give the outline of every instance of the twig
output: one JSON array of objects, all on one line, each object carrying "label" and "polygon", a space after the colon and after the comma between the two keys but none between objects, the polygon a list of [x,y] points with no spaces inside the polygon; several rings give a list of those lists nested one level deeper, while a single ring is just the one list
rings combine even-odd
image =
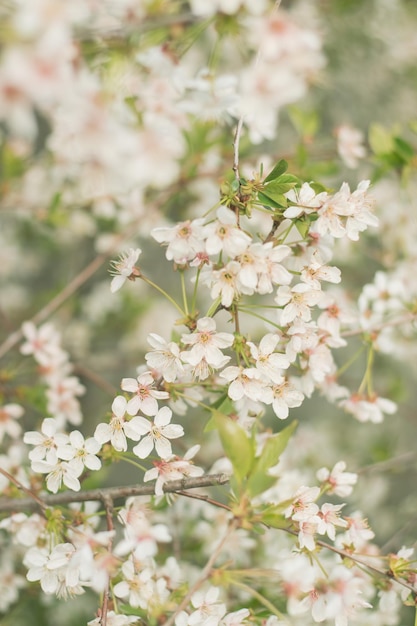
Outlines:
[{"label": "twig", "polygon": [[[24,486],[21,482],[4,469],[0,468],[0,473],[4,476],[11,482],[20,490],[27,494],[29,497],[28,502],[35,506],[38,505],[43,510],[47,507],[43,500],[41,499],[29,489]],[[17,501],[11,498],[10,498],[11,501]]]},{"label": "twig", "polygon": [[[113,516],[113,501],[111,497],[107,494],[102,494],[102,501],[105,507],[107,528],[108,531],[114,531]],[[109,599],[110,581],[110,577],[108,576],[105,588],[103,594],[103,598],[101,610],[100,622],[101,626],[107,626],[107,620]],[[108,547],[110,553],[112,549],[113,540],[112,535],[109,540]]]},{"label": "twig", "polygon": [[233,165],[233,172],[234,170],[236,180],[239,181],[240,177],[239,170],[239,147],[241,134],[243,126],[244,117],[242,115],[239,120],[237,125],[233,143],[234,154]]},{"label": "twig", "polygon": [[179,613],[187,607],[193,595],[203,584],[210,576],[213,567],[226,542],[239,524],[239,520],[235,518],[230,521],[227,531],[215,549],[213,553],[207,562],[200,576],[194,584],[189,590],[175,610],[163,625],[165,626],[173,626],[175,620]]},{"label": "twig", "polygon": [[201,494],[190,493],[186,491],[177,491],[176,494],[193,499],[195,499],[206,502],[215,506],[226,510],[230,512],[232,509],[227,505],[209,498],[209,496]]},{"label": "twig", "polygon": [[[124,487],[113,487],[75,492],[66,491],[55,495],[46,495],[38,497],[31,493],[31,497],[19,499],[9,498],[0,498],[0,511],[13,511],[13,512],[36,509],[39,506],[43,507],[67,504],[76,502],[95,501],[103,501],[103,497],[109,497],[115,500],[140,495],[154,495],[154,485],[132,485]],[[230,477],[225,474],[211,474],[204,476],[166,482],[163,487],[164,492],[169,493],[177,492],[183,490],[219,485],[223,485],[229,482]]]},{"label": "twig", "polygon": [[[60,292],[44,307],[33,316],[31,320],[34,324],[38,324],[48,318],[54,312],[83,284],[88,280],[107,259],[112,250],[105,254],[99,255],[88,265]],[[24,337],[21,328],[10,334],[0,347],[0,359]]]}]

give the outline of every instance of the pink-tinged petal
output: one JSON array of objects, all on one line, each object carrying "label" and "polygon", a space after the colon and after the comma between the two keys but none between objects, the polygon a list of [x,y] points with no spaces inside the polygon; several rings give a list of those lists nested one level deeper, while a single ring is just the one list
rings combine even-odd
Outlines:
[{"label": "pink-tinged petal", "polygon": [[141,408],[142,401],[141,401],[140,397],[136,395],[127,402],[126,411],[129,415],[133,416],[137,415],[138,412]]},{"label": "pink-tinged petal", "polygon": [[180,437],[184,435],[184,430],[182,426],[177,424],[170,424],[165,427],[162,430],[164,436],[170,439],[172,439]]},{"label": "pink-tinged petal", "polygon": [[101,467],[101,462],[99,458],[93,455],[87,455],[85,458],[85,466],[89,469],[94,471],[98,471]]},{"label": "pink-tinged petal", "polygon": [[137,445],[133,449],[133,453],[137,456],[142,459],[147,458],[153,449],[154,445],[154,442],[152,437],[148,435]]},{"label": "pink-tinged petal", "polygon": [[55,472],[48,475],[46,482],[48,490],[55,494],[57,492],[61,485],[62,480],[62,476],[59,472]]},{"label": "pink-tinged petal", "polygon": [[74,491],[79,491],[81,487],[79,480],[76,477],[69,473],[65,473],[67,474],[64,474],[63,481],[66,486],[70,489]]},{"label": "pink-tinged petal", "polygon": [[140,409],[145,415],[149,416],[153,416],[157,414],[158,410],[158,405],[157,401],[154,397],[150,396],[149,396],[142,401]]},{"label": "pink-tinged petal", "polygon": [[124,433],[121,429],[120,431],[115,431],[111,439],[111,443],[115,449],[115,450],[120,451],[126,451],[127,449],[127,441]]},{"label": "pink-tinged petal", "polygon": [[84,447],[87,452],[94,455],[99,451],[101,447],[99,443],[95,438],[91,437],[90,437],[85,441],[85,445]]},{"label": "pink-tinged petal", "polygon": [[52,594],[56,592],[58,585],[58,578],[56,573],[46,571],[43,575],[40,581],[41,587],[43,591],[47,594]]},{"label": "pink-tinged petal", "polygon": [[165,459],[172,455],[172,449],[170,441],[164,437],[159,437],[161,438],[156,439],[155,444],[156,451],[159,456],[163,459]]},{"label": "pink-tinged petal", "polygon": [[143,480],[146,482],[157,479],[158,477],[158,469],[155,467],[153,467],[145,472]]},{"label": "pink-tinged petal", "polygon": [[241,382],[234,380],[230,385],[228,389],[228,394],[231,399],[235,401],[242,399],[244,395],[244,390],[243,386]]},{"label": "pink-tinged petal", "polygon": [[138,383],[136,379],[132,378],[123,378],[121,382],[121,389],[128,392],[136,393],[138,389]]},{"label": "pink-tinged petal", "polygon": [[116,275],[118,276],[114,276],[111,282],[110,287],[111,293],[115,293],[116,292],[122,287],[128,277],[121,275]]},{"label": "pink-tinged petal", "polygon": [[136,416],[131,420],[124,425],[124,430],[126,435],[132,440],[137,441],[144,435],[150,432],[152,425],[147,419],[140,416]]},{"label": "pink-tinged petal", "polygon": [[115,415],[119,418],[123,417],[126,411],[127,400],[122,396],[118,395],[113,401],[112,406],[112,410]]},{"label": "pink-tinged petal", "polygon": [[160,428],[160,427],[165,426],[169,423],[172,417],[172,412],[170,408],[168,407],[164,407],[159,410],[160,411],[156,414],[154,422],[156,426]]},{"label": "pink-tinged petal", "polygon": [[78,449],[83,448],[84,444],[84,438],[82,434],[77,430],[76,430],[74,431],[73,431],[69,434],[70,442],[73,447]]},{"label": "pink-tinged petal", "polygon": [[97,426],[94,433],[94,439],[95,439],[101,444],[103,444],[107,442],[111,439],[112,435],[112,430],[109,424],[101,423],[97,425]]}]

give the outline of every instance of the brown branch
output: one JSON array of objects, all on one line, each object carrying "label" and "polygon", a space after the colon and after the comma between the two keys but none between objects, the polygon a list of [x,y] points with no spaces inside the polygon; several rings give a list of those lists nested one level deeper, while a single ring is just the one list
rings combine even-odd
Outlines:
[{"label": "brown branch", "polygon": [[[107,620],[109,603],[110,589],[110,577],[108,575],[105,590],[104,588],[101,610],[100,622],[101,626],[107,626]],[[102,501],[105,507],[107,528],[108,531],[114,531],[113,516],[113,500],[110,495],[106,494],[102,494]],[[108,550],[110,553],[112,549],[113,539],[112,535],[109,541],[108,546]]]},{"label": "brown branch", "polygon": [[[77,502],[94,501],[103,501],[104,496],[114,499],[112,500],[124,499],[131,496],[144,495],[154,495],[154,485],[132,485],[124,487],[113,487],[89,490],[78,492],[67,491],[52,495],[38,496],[35,502],[33,494],[30,498],[15,499],[13,498],[0,498],[0,512],[10,511],[14,512],[37,509],[39,507],[55,506]],[[227,474],[210,474],[205,476],[167,482],[162,486],[165,493],[174,493],[183,490],[227,484],[230,478]]]},{"label": "brown branch", "polygon": [[[88,280],[108,258],[112,250],[106,254],[102,254],[98,256],[88,265],[62,290],[44,307],[29,320],[36,325],[48,318],[54,312],[72,295],[76,292],[78,288]],[[0,359],[23,338],[23,333],[21,328],[8,336],[6,340],[0,346]]]},{"label": "brown branch", "polygon": [[187,607],[194,593],[199,590],[206,580],[208,580],[212,574],[213,567],[225,544],[231,535],[239,526],[239,520],[232,518],[228,526],[227,531],[214,550],[202,571],[201,575],[191,587],[175,610],[168,619],[164,622],[164,626],[173,626],[175,620],[179,613]]}]

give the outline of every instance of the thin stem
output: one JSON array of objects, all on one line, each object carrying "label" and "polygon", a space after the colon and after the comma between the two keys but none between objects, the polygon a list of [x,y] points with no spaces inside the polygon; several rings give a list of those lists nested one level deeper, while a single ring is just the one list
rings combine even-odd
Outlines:
[{"label": "thin stem", "polygon": [[233,143],[234,156],[233,163],[233,172],[234,170],[236,180],[238,181],[240,180],[239,165],[239,147],[240,141],[243,125],[244,118],[242,115],[239,120],[237,125]]},{"label": "thin stem", "polygon": [[366,346],[362,345],[358,351],[342,366],[337,370],[336,376],[338,377],[342,375],[357,359],[364,350]]},{"label": "thin stem", "polygon": [[198,287],[201,270],[202,269],[198,268],[194,285],[191,307],[192,313],[193,314],[195,313],[196,301],[197,301]]},{"label": "thin stem", "polygon": [[180,271],[181,288],[183,301],[184,310],[187,316],[189,314],[187,298],[185,282],[184,271]]},{"label": "thin stem", "polygon": [[206,314],[206,317],[212,317],[217,310],[221,303],[221,297],[218,297],[211,305],[208,310]]},{"label": "thin stem", "polygon": [[160,287],[152,281],[143,275],[141,275],[141,278],[150,286],[154,288],[162,294],[180,313],[183,317],[186,314],[171,296]]},{"label": "thin stem", "polygon": [[241,588],[254,597],[270,611],[279,618],[283,618],[283,614],[266,598],[259,592],[252,587],[242,582],[233,580],[232,579],[231,583],[236,586]]},{"label": "thin stem", "polygon": [[[154,485],[136,485],[121,487],[115,487],[87,490],[79,492],[73,492],[67,491],[52,495],[50,494],[39,497],[34,494],[22,486],[18,485],[21,489],[27,493],[30,497],[21,499],[11,498],[0,498],[0,511],[11,511],[15,512],[36,509],[38,506],[42,508],[62,505],[76,502],[95,501],[103,501],[103,497],[108,495],[114,500],[140,495],[154,495]],[[165,493],[173,493],[183,490],[227,484],[231,478],[225,474],[210,474],[200,477],[186,478],[174,481],[168,481],[162,486]],[[0,470],[3,474],[9,476],[4,470]],[[11,477],[16,485],[17,481]]]},{"label": "thin stem", "polygon": [[359,335],[368,335],[371,333],[376,333],[388,327],[399,326],[405,323],[415,321],[417,318],[417,313],[410,313],[401,317],[400,317],[393,320],[387,321],[370,329],[355,329],[341,333],[341,337],[347,337]]},{"label": "thin stem", "polygon": [[232,519],[223,538],[220,541],[207,562],[200,576],[195,583],[191,587],[183,599],[174,612],[167,620],[164,624],[164,626],[173,626],[177,615],[187,607],[193,595],[211,575],[212,569],[225,544],[231,535],[238,526],[238,520]]}]

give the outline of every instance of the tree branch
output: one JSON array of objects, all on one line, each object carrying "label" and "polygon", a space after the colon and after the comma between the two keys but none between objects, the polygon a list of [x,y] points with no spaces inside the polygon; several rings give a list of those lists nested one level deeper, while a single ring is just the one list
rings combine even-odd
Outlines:
[{"label": "tree branch", "polygon": [[[15,512],[29,510],[35,510],[40,507],[55,506],[72,503],[91,501],[102,501],[106,497],[116,500],[139,495],[154,495],[154,485],[131,485],[124,487],[112,487],[75,492],[66,491],[53,495],[45,495],[41,496],[35,501],[33,497],[20,499],[10,498],[0,498],[0,512],[10,511]],[[163,486],[164,492],[169,493],[179,492],[183,490],[219,485],[223,485],[229,482],[229,476],[225,474],[211,474],[204,476],[166,482]]]}]

